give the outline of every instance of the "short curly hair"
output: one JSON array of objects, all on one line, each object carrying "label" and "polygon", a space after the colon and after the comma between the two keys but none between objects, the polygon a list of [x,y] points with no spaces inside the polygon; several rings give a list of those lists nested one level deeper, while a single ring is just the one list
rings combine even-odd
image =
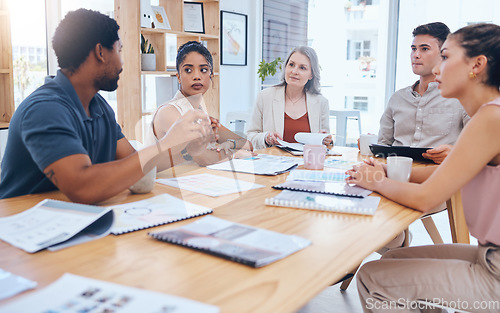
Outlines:
[{"label": "short curly hair", "polygon": [[78,69],[98,43],[108,49],[112,50],[115,43],[119,38],[118,34],[119,26],[116,21],[108,16],[96,11],[85,9],[79,9],[74,11],[70,11],[59,24],[55,32],[52,42],[53,48],[57,57],[59,67],[71,71]]}]

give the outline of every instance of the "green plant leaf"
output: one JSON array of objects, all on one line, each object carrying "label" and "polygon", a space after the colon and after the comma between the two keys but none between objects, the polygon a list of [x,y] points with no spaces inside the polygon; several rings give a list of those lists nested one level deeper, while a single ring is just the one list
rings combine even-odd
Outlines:
[{"label": "green plant leaf", "polygon": [[141,53],[146,54],[152,54],[154,53],[154,49],[152,45],[149,42],[147,38],[146,40],[142,34],[141,35],[141,45],[140,50],[141,48]]},{"label": "green plant leaf", "polygon": [[281,71],[282,67],[282,60],[279,56],[278,58],[271,62],[267,62],[263,59],[259,64],[258,71],[258,75],[261,79],[262,84],[267,76],[272,76],[276,74],[278,67]]}]

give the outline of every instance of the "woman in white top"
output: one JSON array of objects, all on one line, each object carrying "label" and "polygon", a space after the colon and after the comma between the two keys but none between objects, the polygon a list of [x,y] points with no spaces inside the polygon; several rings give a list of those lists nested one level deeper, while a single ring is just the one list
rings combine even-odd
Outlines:
[{"label": "woman in white top", "polygon": [[[167,103],[160,106],[153,115],[152,134],[155,138],[162,138],[170,128],[182,115],[191,110],[200,110],[207,111],[203,98],[204,93],[208,90],[213,74],[213,61],[210,52],[200,42],[190,41],[179,47],[176,62],[177,76],[180,87],[174,98]],[[214,133],[211,138],[202,138],[171,149],[168,162],[157,170],[192,160],[203,166],[223,160],[233,156],[233,150],[238,150],[236,157],[246,157],[252,155],[250,143],[220,125],[217,119],[211,118]]]},{"label": "woman in white top", "polygon": [[[293,49],[288,56],[285,63],[285,68],[282,74],[282,81],[279,85],[265,89],[259,93],[253,112],[251,121],[248,127],[247,136],[255,149],[260,149],[278,144],[277,139],[295,143],[294,136],[297,132],[329,133],[329,104],[327,99],[320,94],[320,77],[318,59],[316,53],[311,47],[300,46]],[[332,143],[332,135],[325,137],[323,144],[328,145]]]}]

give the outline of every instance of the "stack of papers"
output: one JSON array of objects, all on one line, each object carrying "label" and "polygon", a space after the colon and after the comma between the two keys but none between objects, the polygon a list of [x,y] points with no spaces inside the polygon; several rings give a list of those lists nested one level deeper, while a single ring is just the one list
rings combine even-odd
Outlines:
[{"label": "stack of papers", "polygon": [[368,196],[372,191],[357,186],[346,184],[345,179],[346,175],[344,170],[317,171],[312,170],[292,170],[284,183],[272,187],[283,191],[276,196],[265,200],[267,205],[315,210],[370,215],[374,214],[381,198]]},{"label": "stack of papers", "polygon": [[[331,134],[319,133],[308,133],[300,132],[295,134],[294,138],[298,143],[292,143],[279,139],[277,139],[280,145],[278,147],[294,155],[303,155],[303,148],[305,144],[318,145],[322,145],[324,138]],[[327,155],[339,156],[342,154],[333,150],[327,149]]]}]

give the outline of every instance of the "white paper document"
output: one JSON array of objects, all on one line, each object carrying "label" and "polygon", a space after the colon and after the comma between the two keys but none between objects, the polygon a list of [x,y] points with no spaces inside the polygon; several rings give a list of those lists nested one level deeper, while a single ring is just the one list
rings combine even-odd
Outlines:
[{"label": "white paper document", "polygon": [[235,159],[212,165],[206,167],[213,170],[220,170],[238,172],[262,175],[276,175],[284,173],[294,168],[300,164],[303,164],[303,160],[297,158],[261,154],[247,159]]},{"label": "white paper document", "polygon": [[0,269],[0,300],[6,299],[26,290],[35,288],[38,284],[36,282],[29,280],[25,278]]},{"label": "white paper document", "polygon": [[50,247],[55,250],[102,237],[109,234],[113,220],[113,214],[110,208],[47,199],[42,201],[35,206],[21,213],[11,216],[0,218],[0,239],[14,246],[31,253]]},{"label": "white paper document", "polygon": [[0,308],[0,312],[17,313],[81,313],[85,312],[98,313],[181,313],[219,313],[219,308],[214,306],[175,296],[121,285],[88,278],[67,273],[50,285],[41,290],[23,297]]},{"label": "white paper document", "polygon": [[323,143],[324,138],[325,138],[331,134],[319,133],[313,133],[299,132],[294,135],[295,142],[296,140],[298,143],[316,145],[322,145]]},{"label": "white paper document", "polygon": [[344,170],[333,169],[328,171],[306,170],[296,169],[291,171],[287,178],[287,181],[292,180],[311,181],[334,182],[344,182],[347,177]]},{"label": "white paper document", "polygon": [[247,191],[253,189],[262,188],[266,186],[237,179],[233,179],[221,176],[209,174],[204,174],[192,175],[166,179],[157,179],[157,182],[163,184],[182,189],[214,197]]},{"label": "white paper document", "polygon": [[[304,144],[299,142],[295,143],[291,143],[277,138],[277,140],[280,145],[277,146],[277,147],[286,151],[293,155],[300,156],[298,155],[303,155]],[[327,154],[325,155],[334,156],[338,156],[342,155],[342,154],[332,149],[327,149]],[[319,135],[323,135],[323,139],[325,136],[325,134],[317,134]],[[301,133],[304,134],[309,134],[307,133]]]}]

